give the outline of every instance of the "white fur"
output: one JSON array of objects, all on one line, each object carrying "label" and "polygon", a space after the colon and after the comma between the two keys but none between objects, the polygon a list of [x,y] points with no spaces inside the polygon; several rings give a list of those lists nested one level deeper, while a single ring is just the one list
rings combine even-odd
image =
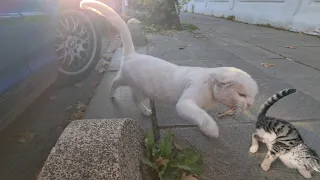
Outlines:
[{"label": "white fur", "polygon": [[[230,107],[236,106],[241,109],[245,109],[253,104],[258,88],[256,83],[248,74],[241,70],[233,67],[210,68],[194,67],[178,66],[161,59],[151,56],[139,54],[135,52],[131,37],[130,31],[120,16],[109,7],[103,3],[92,0],[83,0],[79,6],[84,9],[90,9],[106,17],[110,22],[120,33],[122,39],[124,50],[124,59],[120,70],[113,82],[111,89],[112,97],[119,86],[129,86],[133,94],[134,100],[137,105],[145,115],[150,115],[151,111],[141,102],[147,98],[176,105],[176,109],[179,115],[199,126],[204,134],[211,137],[218,137],[219,133],[219,129],[216,123],[212,118],[205,110],[211,110],[218,102]],[[245,95],[245,97],[239,95],[239,93]]]}]

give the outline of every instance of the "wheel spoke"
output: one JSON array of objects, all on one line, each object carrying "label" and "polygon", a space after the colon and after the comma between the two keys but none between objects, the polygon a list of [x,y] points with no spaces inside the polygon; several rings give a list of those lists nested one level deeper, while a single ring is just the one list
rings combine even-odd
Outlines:
[{"label": "wheel spoke", "polygon": [[73,28],[72,32],[75,32],[77,29],[79,25],[79,22],[74,20],[74,19],[71,15],[71,20],[73,23]]},{"label": "wheel spoke", "polygon": [[68,55],[69,54],[65,51],[63,55],[60,57],[56,59],[59,60],[62,58],[64,59],[62,61],[61,64],[64,64],[66,60],[66,58]]},{"label": "wheel spoke", "polygon": [[70,55],[70,58],[71,56],[68,66],[68,69],[71,65],[72,64],[74,63],[75,57],[74,55]]},{"label": "wheel spoke", "polygon": [[56,48],[56,52],[59,51],[64,48],[63,42],[62,44],[55,44]]}]

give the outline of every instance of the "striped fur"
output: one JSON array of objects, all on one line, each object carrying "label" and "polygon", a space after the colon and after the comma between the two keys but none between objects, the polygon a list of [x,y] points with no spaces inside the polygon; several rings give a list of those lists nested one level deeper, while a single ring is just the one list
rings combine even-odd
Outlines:
[{"label": "striped fur", "polygon": [[259,147],[258,140],[266,144],[268,148],[268,152],[264,160],[261,165],[262,169],[266,171],[270,168],[272,162],[278,158],[287,166],[298,170],[303,177],[307,178],[311,178],[311,171],[320,171],[320,159],[316,152],[307,146],[304,142],[300,134],[296,128],[292,124],[285,120],[278,118],[267,116],[266,115],[271,106],[281,99],[297,91],[295,89],[285,89],[274,95],[268,99],[265,103],[261,105],[261,109],[258,116],[258,120],[256,123],[256,132],[252,134],[252,144],[250,148],[250,153],[256,153]]},{"label": "striped fur", "polygon": [[278,101],[283,98],[291,94],[296,92],[296,89],[286,89],[284,90],[283,90],[275,94],[271,97],[263,104],[261,105],[260,112],[258,116],[258,117],[263,116],[265,116],[270,107]]}]

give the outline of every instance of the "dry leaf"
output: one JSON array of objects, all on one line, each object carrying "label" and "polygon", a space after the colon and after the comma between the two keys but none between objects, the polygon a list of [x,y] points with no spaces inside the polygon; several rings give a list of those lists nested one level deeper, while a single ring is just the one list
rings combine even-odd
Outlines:
[{"label": "dry leaf", "polygon": [[55,96],[51,96],[50,99],[51,100],[55,100],[57,98]]},{"label": "dry leaf", "polygon": [[275,64],[265,63],[261,63],[261,65],[268,68],[274,66],[275,66]]},{"label": "dry leaf", "polygon": [[25,133],[24,131],[21,135],[20,133],[19,137],[15,140],[20,143],[25,143],[33,139],[35,135],[35,133],[32,133],[27,131]]},{"label": "dry leaf", "polygon": [[168,159],[165,159],[161,157],[160,157],[156,160],[156,164],[159,166],[167,164],[169,161]]},{"label": "dry leaf", "polygon": [[84,103],[79,101],[76,108],[77,108],[78,111],[84,112],[86,107],[86,103],[85,105]]},{"label": "dry leaf", "polygon": [[294,49],[296,49],[296,46],[285,46],[285,48]]},{"label": "dry leaf", "polygon": [[180,180],[198,180],[198,178],[193,176],[194,175],[189,174],[191,175],[186,175],[186,174],[184,171],[181,176]]},{"label": "dry leaf", "polygon": [[81,88],[82,86],[82,84],[78,83],[74,84],[74,87],[77,88]]},{"label": "dry leaf", "polygon": [[66,111],[70,110],[73,106],[69,106],[65,108]]},{"label": "dry leaf", "polygon": [[232,109],[228,109],[227,111],[220,113],[219,112],[218,118],[222,118],[226,116],[231,116],[235,114],[235,111]]},{"label": "dry leaf", "polygon": [[178,150],[182,150],[183,148],[179,145],[176,143],[174,143],[174,147]]},{"label": "dry leaf", "polygon": [[73,120],[77,120],[82,119],[83,115],[84,117],[85,112],[77,111],[79,112],[77,112],[73,114],[71,119]]}]

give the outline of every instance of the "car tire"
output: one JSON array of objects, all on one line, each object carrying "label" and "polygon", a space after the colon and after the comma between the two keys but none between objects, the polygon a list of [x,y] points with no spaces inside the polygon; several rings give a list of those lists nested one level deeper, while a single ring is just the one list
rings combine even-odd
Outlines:
[{"label": "car tire", "polygon": [[56,42],[55,47],[57,56],[59,76],[57,81],[59,85],[73,84],[84,79],[93,71],[97,64],[101,56],[101,52],[102,44],[101,38],[99,34],[98,27],[90,17],[89,14],[84,11],[68,9],[60,12],[59,16],[59,20],[57,30]]}]

